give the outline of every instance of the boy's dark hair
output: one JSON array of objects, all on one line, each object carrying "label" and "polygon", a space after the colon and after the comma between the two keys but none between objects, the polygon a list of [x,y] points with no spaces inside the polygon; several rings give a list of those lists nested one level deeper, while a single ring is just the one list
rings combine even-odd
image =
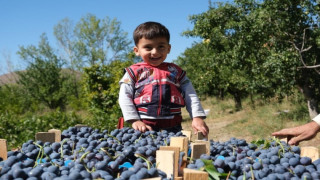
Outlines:
[{"label": "boy's dark hair", "polygon": [[133,36],[135,44],[136,46],[141,38],[151,39],[159,37],[165,37],[169,43],[170,41],[170,34],[167,28],[161,24],[157,22],[153,22],[149,21],[141,24],[134,30]]}]

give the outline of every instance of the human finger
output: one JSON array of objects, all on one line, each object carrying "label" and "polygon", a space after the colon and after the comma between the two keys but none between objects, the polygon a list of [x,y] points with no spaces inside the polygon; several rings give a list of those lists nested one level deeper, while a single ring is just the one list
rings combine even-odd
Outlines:
[{"label": "human finger", "polygon": [[204,127],[202,127],[198,130],[204,135],[202,136],[207,136],[208,133],[206,128]]},{"label": "human finger", "polygon": [[205,129],[207,134],[209,134],[209,128],[205,123]]},{"label": "human finger", "polygon": [[146,128],[150,131],[152,131],[153,130],[151,126],[147,125],[146,124]]},{"label": "human finger", "polygon": [[141,132],[145,132],[146,131],[146,127],[145,126],[141,126]]},{"label": "human finger", "polygon": [[299,145],[299,143],[302,139],[298,136],[299,137],[292,137],[289,141],[288,139],[288,144],[291,145]]},{"label": "human finger", "polygon": [[275,132],[272,133],[273,136],[281,137],[290,136],[288,135],[295,136],[297,133],[298,132],[291,129],[282,129],[282,130]]},{"label": "human finger", "polygon": [[196,127],[192,127],[194,134],[197,134],[198,130]]},{"label": "human finger", "polygon": [[132,128],[136,130],[139,130],[140,131],[137,125],[136,124],[132,124]]}]

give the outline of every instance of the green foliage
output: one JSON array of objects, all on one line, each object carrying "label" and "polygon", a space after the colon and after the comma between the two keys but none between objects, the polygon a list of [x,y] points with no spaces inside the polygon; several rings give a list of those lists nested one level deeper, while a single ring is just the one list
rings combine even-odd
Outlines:
[{"label": "green foliage", "polygon": [[208,172],[209,176],[209,179],[212,180],[220,180],[221,178],[225,178],[229,175],[226,173],[219,173],[216,168],[215,168],[213,164],[215,163],[211,160],[200,159],[203,161],[204,165],[204,166],[201,170]]},{"label": "green foliage", "polygon": [[[50,46],[46,36],[42,35],[38,46],[31,45],[26,47],[21,46],[18,53],[24,61],[28,62],[28,66],[25,71],[19,72],[19,80],[17,85],[8,85],[0,87],[0,137],[8,140],[10,146],[17,146],[29,139],[34,139],[35,133],[53,128],[64,130],[76,124],[86,124],[92,127],[102,129],[114,129],[121,112],[117,101],[118,99],[119,87],[118,83],[122,76],[124,67],[131,65],[136,59],[133,53],[129,53],[131,41],[127,40],[127,33],[122,31],[120,27],[120,23],[115,19],[112,20],[107,17],[104,19],[98,19],[95,15],[88,14],[79,21],[74,27],[68,19],[63,20],[54,28],[54,33],[59,43],[63,49],[59,49],[62,54],[58,56],[56,51]],[[77,110],[77,115],[73,112]]]},{"label": "green foliage", "polygon": [[290,101],[291,103],[295,108],[287,112],[280,112],[279,117],[280,115],[280,119],[288,119],[292,120],[296,122],[304,122],[306,123],[311,120],[310,119],[308,115],[308,109],[305,101],[301,94],[297,93],[294,93],[297,95],[293,96],[290,96]]},{"label": "green foliage", "polygon": [[84,73],[82,82],[83,86],[83,93],[93,118],[89,119],[88,122],[93,127],[100,127],[115,128],[116,121],[121,116],[121,112],[117,102],[118,98],[119,88],[118,82],[122,76],[123,68],[129,65],[132,61],[125,61],[127,58],[134,59],[129,53],[131,41],[127,37],[127,33],[120,29],[120,22],[115,19],[111,19],[108,17],[100,19],[91,14],[86,14],[74,27],[70,20],[66,18],[58,23],[54,29],[54,33],[59,43],[63,48],[69,60],[71,69],[78,69]]},{"label": "green foliage", "polygon": [[121,111],[118,103],[119,89],[120,88],[118,83],[123,75],[123,69],[128,66],[130,66],[133,62],[129,60],[123,62],[119,60],[117,61],[113,61],[108,65],[94,65],[90,67],[84,69],[85,73],[84,78],[84,90],[90,104],[89,105],[94,116],[92,120],[91,125],[101,127],[106,126],[113,129],[115,129],[118,118],[121,117]]},{"label": "green foliage", "polygon": [[13,84],[11,85],[6,85],[0,86],[0,100],[1,98],[0,105],[0,113],[7,113],[22,114],[28,111],[33,111],[37,109],[35,106],[37,104],[31,100],[28,96],[26,96],[24,89],[17,85]]},{"label": "green foliage", "polygon": [[187,72],[187,76],[192,80],[193,85],[198,93],[201,95],[218,95],[220,86],[223,83],[213,82],[218,80],[216,75],[219,73],[219,69],[216,69],[214,62],[212,62],[212,55],[210,50],[206,44],[200,43],[199,44],[195,44],[190,48],[186,49],[182,56],[178,57],[178,58],[175,62],[181,66]]},{"label": "green foliage", "polygon": [[23,142],[25,142],[30,139],[34,139],[35,134],[38,132],[45,132],[51,129],[59,129],[63,130],[69,128],[67,127],[73,126],[77,124],[81,124],[84,122],[73,112],[66,113],[58,110],[49,112],[44,115],[35,115],[32,113],[26,114],[22,116],[17,115],[12,113],[1,113],[0,116],[1,125],[0,126],[0,137],[6,139],[10,147],[14,147],[21,146]]},{"label": "green foliage", "polygon": [[134,59],[129,53],[131,41],[127,37],[127,33],[121,30],[120,26],[120,22],[115,19],[106,18],[100,19],[91,14],[86,14],[74,27],[69,19],[64,19],[55,26],[54,33],[59,43],[63,48],[66,55],[69,67],[74,71],[77,70],[83,72],[82,84],[83,88],[79,94],[80,95],[70,99],[75,100],[76,97],[84,97],[84,102],[88,104],[89,111],[92,113],[92,118],[87,120],[88,125],[95,127],[115,128],[116,121],[121,116],[121,112],[117,102],[118,98],[119,88],[118,82],[122,76],[123,68],[129,65],[133,61],[123,61],[127,58]]},{"label": "green foliage", "polygon": [[109,63],[114,60],[122,59],[126,58],[127,53],[132,48],[130,47],[131,41],[127,37],[127,33],[122,30],[120,26],[122,24],[116,19],[111,19],[108,17],[101,19],[97,18],[96,15],[88,14],[82,18],[74,27],[68,18],[64,19],[55,26],[54,31],[55,36],[60,44],[64,49],[73,67],[75,66],[79,70],[86,65],[91,66],[97,64],[105,65]]},{"label": "green foliage", "polygon": [[28,66],[25,71],[18,72],[19,78],[18,83],[23,86],[28,95],[29,95],[35,100],[46,104],[50,109],[54,109],[58,108],[64,109],[66,102],[66,93],[63,89],[66,78],[61,75],[61,69],[63,62],[55,53],[53,49],[51,48],[45,35],[42,35],[39,43],[38,48],[32,45],[26,47],[20,47],[20,51],[17,51],[21,58],[28,62]]},{"label": "green foliage", "polygon": [[[191,75],[192,82],[201,82],[200,93],[219,95],[227,93],[233,95],[236,101],[239,101],[248,95],[259,94],[265,98],[277,96],[281,98],[291,93],[295,84],[303,91],[307,100],[315,102],[319,101],[320,73],[314,69],[304,67],[308,65],[320,64],[319,57],[319,45],[316,43],[319,38],[319,29],[314,27],[319,27],[319,8],[314,0],[304,1],[300,0],[292,1],[288,0],[284,1],[262,1],[238,0],[231,4],[225,3],[212,4],[207,12],[191,16],[190,20],[194,25],[194,29],[184,32],[185,36],[198,36],[205,40],[201,43],[195,44],[191,49],[187,49],[181,58],[179,56],[178,63],[187,68],[193,65],[201,72],[201,75]],[[204,82],[206,80],[211,88],[205,88]],[[317,104],[316,102],[313,108],[317,109]],[[207,77],[202,79],[202,75]]]}]

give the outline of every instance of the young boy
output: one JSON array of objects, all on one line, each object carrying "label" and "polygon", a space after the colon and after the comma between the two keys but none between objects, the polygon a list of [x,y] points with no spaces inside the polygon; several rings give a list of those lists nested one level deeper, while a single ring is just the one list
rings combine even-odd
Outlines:
[{"label": "young boy", "polygon": [[187,77],[185,72],[178,66],[172,63],[166,63],[164,62],[171,49],[169,32],[167,28],[161,24],[156,22],[145,22],[136,28],[133,35],[135,44],[134,53],[142,58],[143,62],[135,64],[125,69],[125,73],[120,82],[119,102],[125,121],[131,123],[133,128],[142,132],[149,130],[153,130],[158,131],[164,129],[170,131],[178,131],[182,130],[181,123],[182,119],[181,114],[181,108],[186,106],[192,120],[192,127],[195,134],[198,130],[205,136],[209,133],[209,129],[203,120],[206,116],[190,80]]}]

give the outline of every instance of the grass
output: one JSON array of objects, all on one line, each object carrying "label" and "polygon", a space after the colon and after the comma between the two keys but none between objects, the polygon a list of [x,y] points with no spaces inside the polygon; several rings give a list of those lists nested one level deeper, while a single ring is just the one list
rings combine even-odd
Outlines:
[{"label": "grass", "polygon": [[[304,124],[310,120],[305,103],[302,102],[298,94],[286,98],[280,101],[276,98],[266,101],[256,98],[254,101],[255,106],[253,108],[251,101],[248,99],[244,99],[242,103],[243,105],[243,110],[236,112],[234,110],[234,103],[231,98],[222,100],[219,100],[215,98],[209,97],[202,100],[202,105],[204,109],[210,109],[210,113],[205,120],[210,130],[209,139],[225,140],[227,140],[231,137],[234,137],[251,141],[270,137],[271,133],[284,128],[297,126]],[[183,126],[184,130],[191,130],[191,120],[186,110],[183,110],[182,114],[184,119]]]}]

